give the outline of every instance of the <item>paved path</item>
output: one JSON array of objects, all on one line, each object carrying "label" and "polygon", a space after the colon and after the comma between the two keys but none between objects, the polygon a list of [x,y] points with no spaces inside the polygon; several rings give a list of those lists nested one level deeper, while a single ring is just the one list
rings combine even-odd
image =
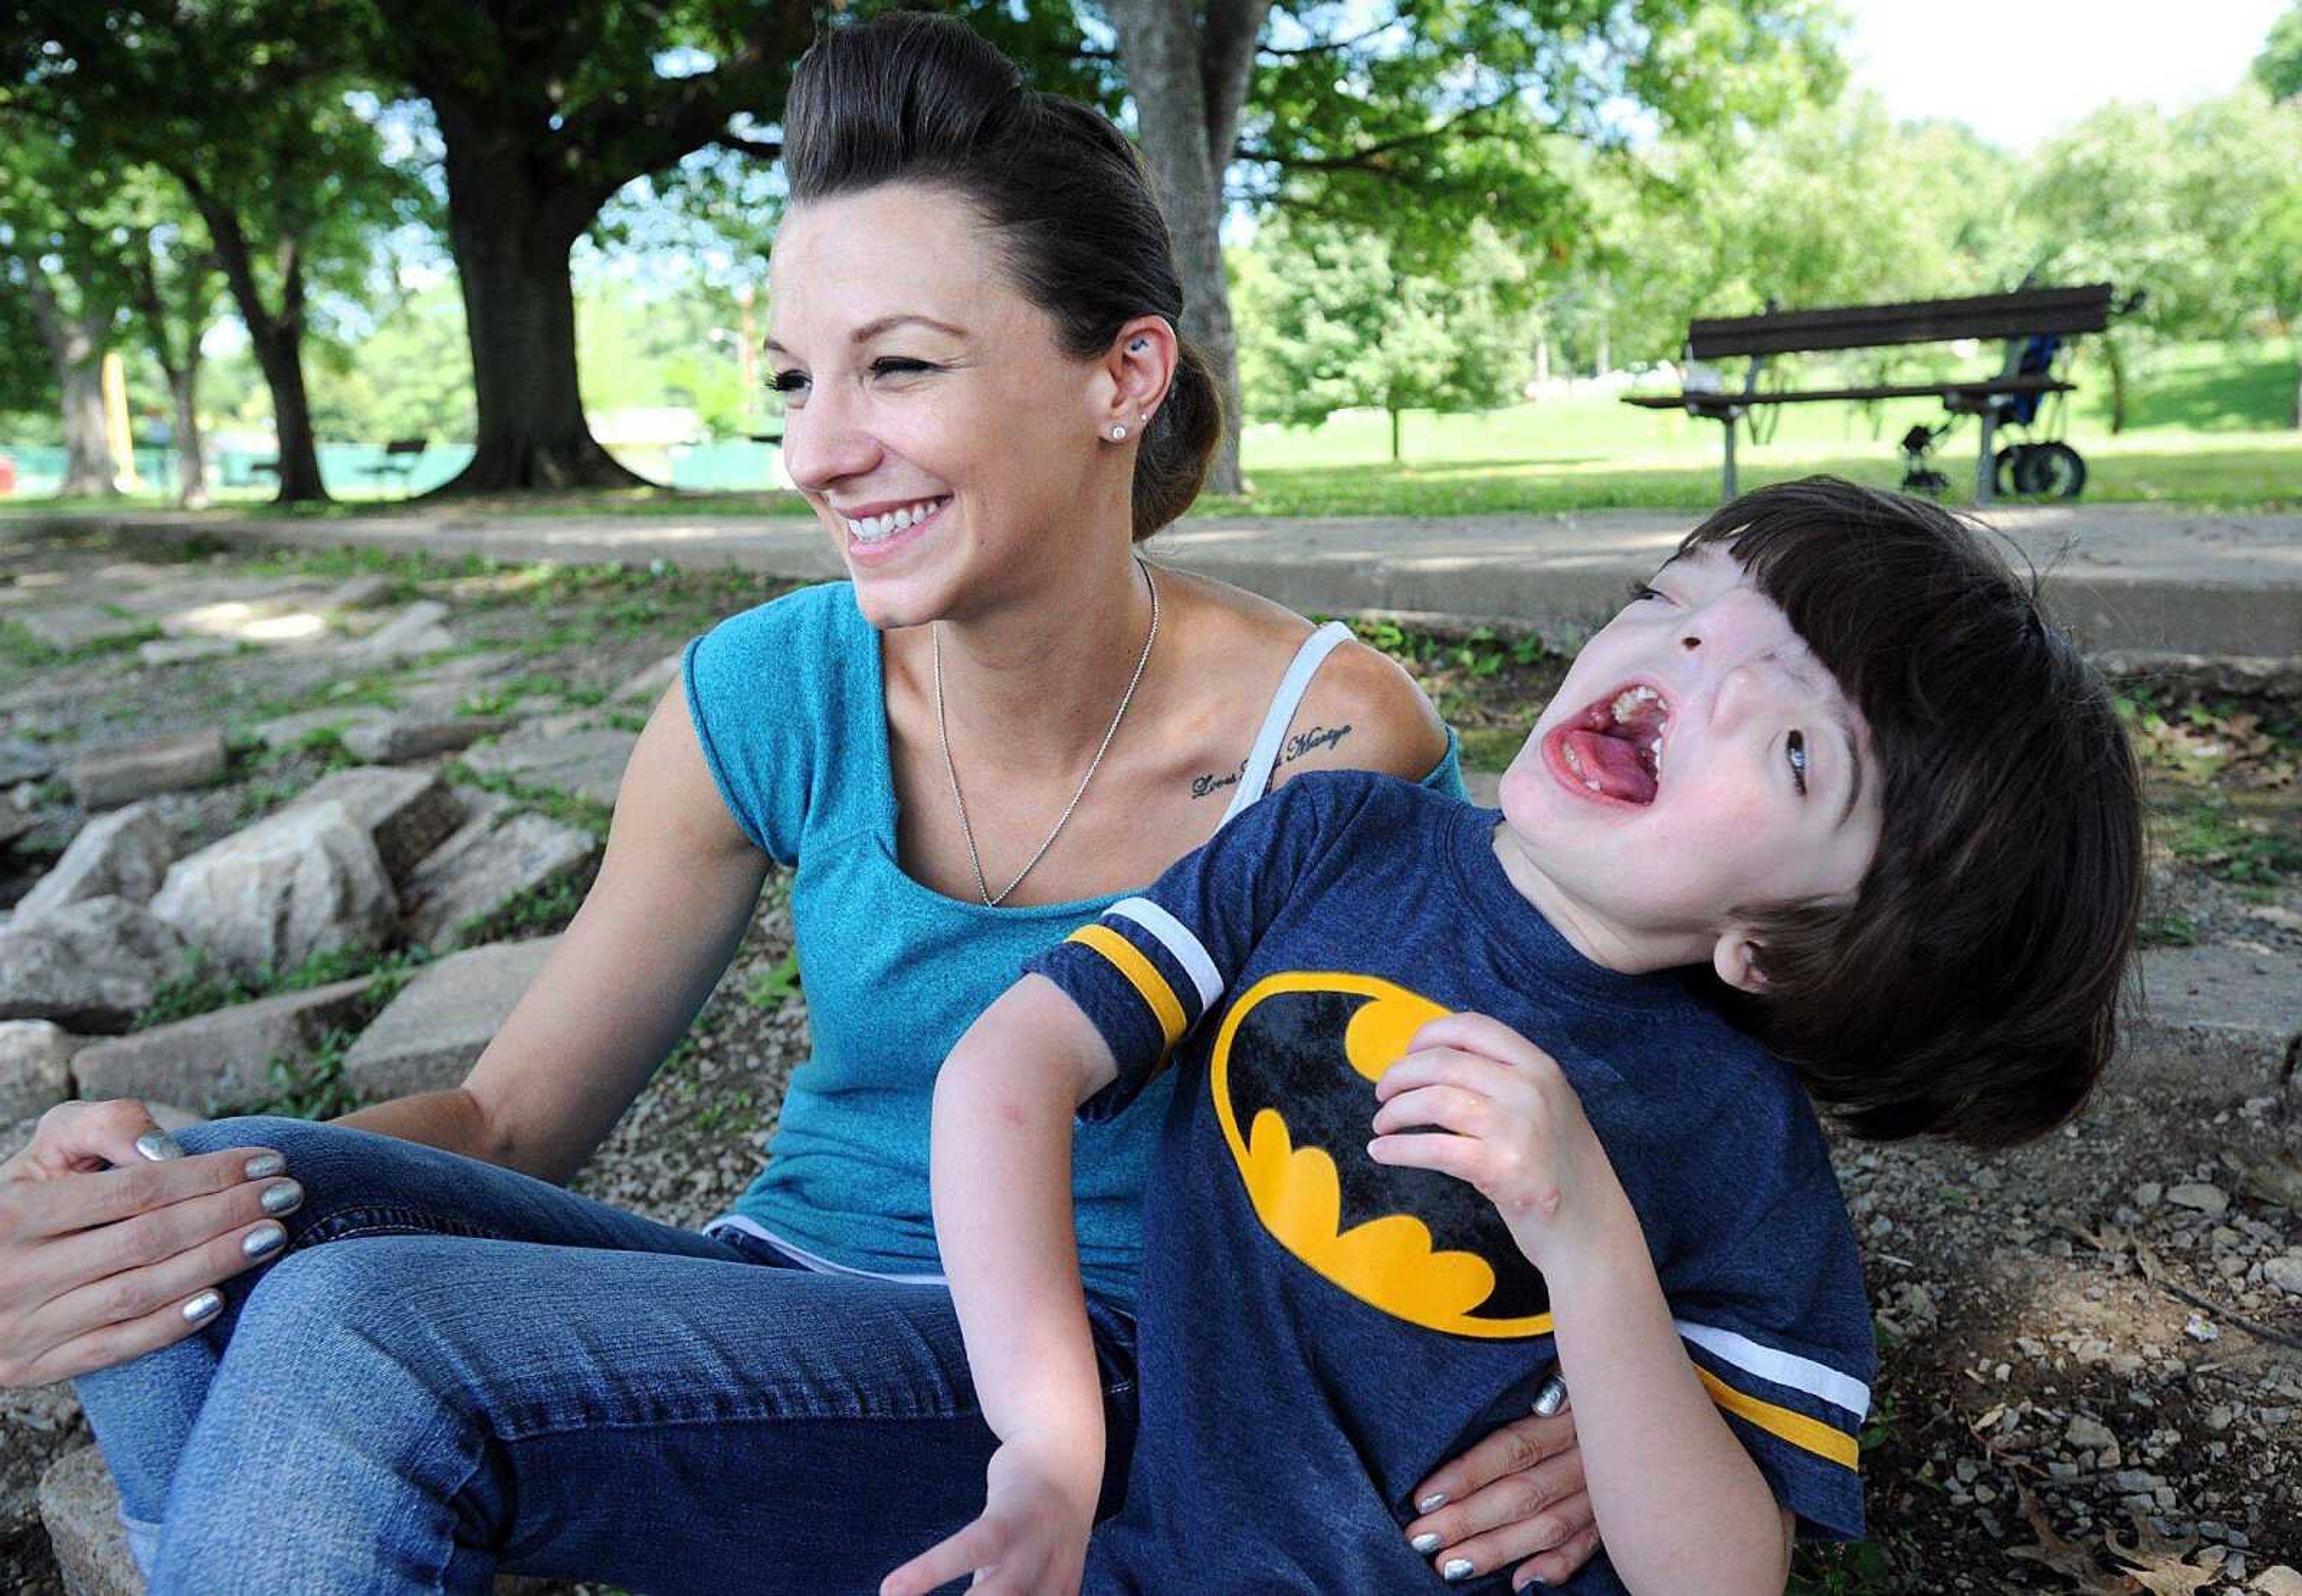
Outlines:
[{"label": "paved path", "polygon": [[[1334,613],[1376,609],[1525,625],[1570,645],[1618,607],[1628,581],[1647,575],[1697,517],[1693,512],[1622,510],[1558,516],[1286,519],[1239,517],[1188,517],[1152,545],[1164,561],[1222,576],[1301,609]],[[2050,606],[2092,649],[2302,658],[2302,516],[2185,511],[2145,504],[2088,507],[2007,507],[1992,519],[2049,577]],[[501,559],[644,564],[660,558],[685,567],[740,566],[800,579],[837,575],[840,565],[825,535],[805,521],[673,516],[494,516],[443,508],[324,521],[223,520],[164,514],[55,517],[52,521],[112,525],[134,534],[316,547],[350,544],[452,556],[478,551]]]}]

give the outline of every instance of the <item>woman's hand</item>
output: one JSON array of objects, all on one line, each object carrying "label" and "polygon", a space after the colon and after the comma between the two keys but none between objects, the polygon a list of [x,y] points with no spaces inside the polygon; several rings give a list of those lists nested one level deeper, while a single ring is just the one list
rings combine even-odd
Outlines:
[{"label": "woman's hand", "polygon": [[[1496,1204],[1521,1247],[1539,1265],[1586,1236],[1585,1222],[1622,1196],[1610,1165],[1556,1061],[1512,1029],[1481,1015],[1453,1015],[1424,1027],[1406,1056],[1379,1080],[1371,1155],[1378,1162],[1435,1169],[1468,1181]],[[1438,1570],[1461,1579],[1511,1565],[1514,1585],[1563,1583],[1597,1550],[1599,1537],[1569,1411],[1549,1418],[1530,1417],[1509,1422],[1417,1486],[1418,1512],[1405,1532]]]},{"label": "woman's hand", "polygon": [[221,1311],[222,1298],[205,1295],[209,1289],[261,1262],[243,1248],[248,1236],[274,1222],[262,1202],[267,1190],[295,1185],[279,1179],[285,1163],[277,1153],[249,1147],[187,1157],[138,1101],[63,1104],[43,1115],[31,1144],[0,1165],[0,1387],[33,1387],[115,1365],[183,1339]]},{"label": "woman's hand", "polygon": [[1028,1437],[1003,1444],[988,1464],[986,1508],[975,1522],[886,1576],[879,1596],[922,1596],[970,1572],[976,1576],[970,1589],[993,1596],[1076,1596],[1098,1494],[1100,1470],[1072,1449],[1037,1445]]}]

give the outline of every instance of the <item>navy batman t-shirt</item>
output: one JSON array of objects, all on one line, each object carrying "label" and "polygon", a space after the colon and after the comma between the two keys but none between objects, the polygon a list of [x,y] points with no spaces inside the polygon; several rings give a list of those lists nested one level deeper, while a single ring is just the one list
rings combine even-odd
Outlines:
[{"label": "navy batman t-shirt", "polygon": [[[1468,1184],[1432,1171],[1378,1165],[1366,1156],[1377,1081],[1424,1023],[1450,1011],[1489,1013],[1550,1054],[1573,1086],[1637,1214],[1688,1357],[1802,1533],[1857,1538],[1864,1525],[1856,1445],[1876,1359],[1854,1239],[1812,1110],[1789,1069],[1718,1015],[1679,971],[1626,977],[1584,960],[1510,886],[1491,846],[1499,816],[1382,776],[1321,771],[1292,780],[1162,878],[1029,964],[1070,994],[1113,1046],[1120,1078],[1080,1112],[1107,1116],[1168,1066],[1179,1072],[1147,1192],[1140,1315],[1140,1423],[1125,1504],[1090,1542],[1087,1590],[1384,1592],[1441,1587],[1403,1535],[1418,1482],[1528,1407],[1553,1357],[1548,1290],[1491,1204]],[[1565,1588],[1579,1592],[1621,1589],[1603,1553]],[[1455,1589],[1506,1591],[1503,1572]]]}]

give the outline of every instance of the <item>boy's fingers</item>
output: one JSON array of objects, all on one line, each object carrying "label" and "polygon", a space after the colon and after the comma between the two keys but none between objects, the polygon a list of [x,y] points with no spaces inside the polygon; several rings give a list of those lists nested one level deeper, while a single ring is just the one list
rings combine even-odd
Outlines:
[{"label": "boy's fingers", "polygon": [[1477,1134],[1490,1126],[1489,1114],[1493,1107],[1491,1101],[1474,1092],[1458,1087],[1441,1085],[1416,1088],[1385,1102],[1371,1121],[1372,1129],[1380,1134],[1429,1125],[1464,1134]]},{"label": "boy's fingers", "polygon": [[880,1596],[923,1596],[954,1579],[976,1571],[995,1558],[1002,1536],[986,1519],[980,1518],[887,1575],[880,1586]]},{"label": "boy's fingers", "polygon": [[1516,1030],[1483,1014],[1464,1012],[1447,1015],[1425,1024],[1409,1045],[1411,1050],[1449,1046],[1518,1067],[1557,1066],[1550,1055]]},{"label": "boy's fingers", "polygon": [[1452,1085],[1469,1090],[1490,1092],[1508,1083],[1508,1068],[1486,1056],[1457,1049],[1434,1047],[1413,1049],[1385,1071],[1374,1087],[1378,1100],[1386,1100],[1407,1091],[1434,1085]]},{"label": "boy's fingers", "polygon": [[1368,1143],[1368,1155],[1376,1163],[1427,1169],[1474,1183],[1481,1145],[1477,1139],[1451,1132],[1414,1134],[1385,1134]]}]

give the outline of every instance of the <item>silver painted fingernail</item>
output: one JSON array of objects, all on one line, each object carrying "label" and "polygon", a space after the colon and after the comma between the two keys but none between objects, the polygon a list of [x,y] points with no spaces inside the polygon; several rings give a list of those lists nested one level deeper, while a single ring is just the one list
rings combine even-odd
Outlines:
[{"label": "silver painted fingernail", "polygon": [[1410,1547],[1420,1555],[1428,1555],[1438,1550],[1441,1543],[1441,1538],[1436,1532],[1425,1532],[1410,1539]]},{"label": "silver painted fingernail", "polygon": [[184,1304],[181,1311],[183,1318],[189,1323],[196,1324],[203,1323],[217,1315],[223,1306],[223,1299],[219,1292],[212,1289],[201,1291]]},{"label": "silver painted fingernail", "polygon": [[173,1136],[164,1130],[154,1130],[139,1137],[134,1143],[135,1149],[145,1160],[156,1162],[185,1156],[184,1149]]},{"label": "silver painted fingernail", "polygon": [[1474,1571],[1474,1566],[1470,1560],[1464,1558],[1454,1558],[1449,1560],[1441,1570],[1442,1579],[1451,1583],[1469,1577]]},{"label": "silver painted fingernail", "polygon": [[278,1249],[286,1240],[286,1232],[283,1227],[267,1221],[250,1231],[242,1241],[243,1253],[251,1259],[260,1258]]},{"label": "silver painted fingernail", "polygon": [[277,1152],[265,1152],[248,1159],[244,1167],[245,1178],[251,1180],[268,1179],[282,1173],[287,1166],[284,1156]]},{"label": "silver painted fingernail", "polygon": [[1418,1500],[1416,1504],[1418,1513],[1426,1514],[1432,1512],[1446,1505],[1449,1499],[1446,1492],[1434,1492]]},{"label": "silver painted fingernail", "polygon": [[260,1197],[260,1204],[265,1212],[276,1216],[289,1213],[300,1205],[304,1195],[301,1185],[293,1180],[281,1180],[266,1188]]},{"label": "silver painted fingernail", "polygon": [[1567,1383],[1561,1376],[1554,1373],[1545,1381],[1533,1401],[1533,1412],[1536,1416],[1549,1417],[1557,1414],[1567,1403],[1568,1393]]}]

